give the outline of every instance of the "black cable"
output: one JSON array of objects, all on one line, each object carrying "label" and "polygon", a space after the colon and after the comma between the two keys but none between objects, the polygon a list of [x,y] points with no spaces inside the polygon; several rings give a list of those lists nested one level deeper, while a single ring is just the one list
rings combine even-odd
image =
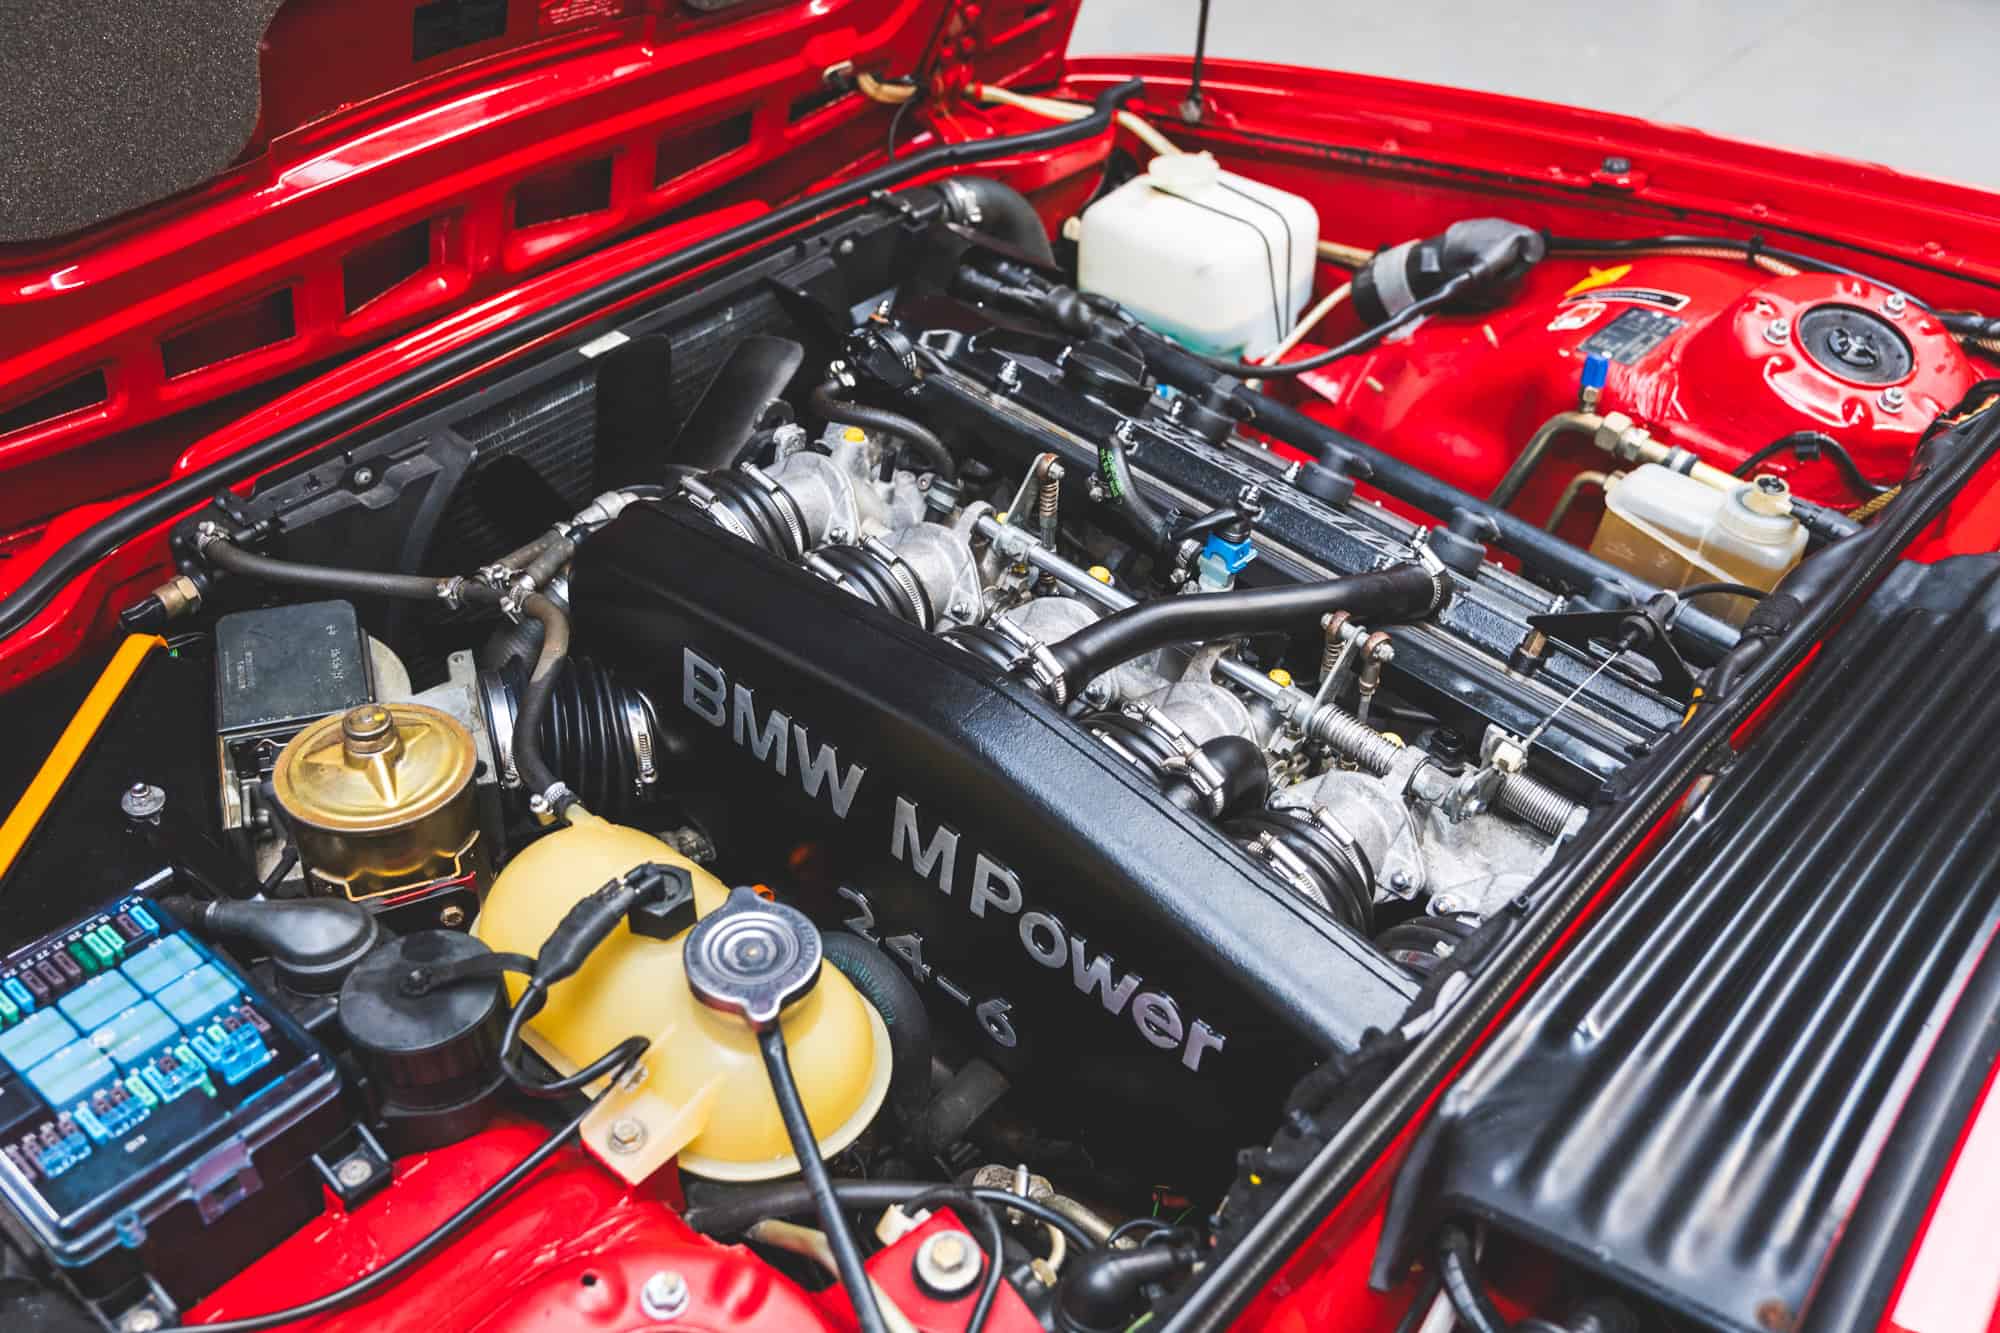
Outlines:
[{"label": "black cable", "polygon": [[1446,305],[1475,279],[1476,274],[1469,270],[1454,275],[1430,295],[1420,298],[1379,324],[1366,329],[1343,342],[1307,358],[1266,365],[1188,351],[1187,355],[1213,370],[1241,378],[1267,379],[1293,376],[1313,370],[1373,347],[1389,334]]},{"label": "black cable", "polygon": [[1138,537],[1157,555],[1170,560],[1175,556],[1170,520],[1142,494],[1131,478],[1125,447],[1115,436],[1106,436],[1098,448],[1098,474],[1106,502],[1123,513],[1136,529]]},{"label": "black cable", "polygon": [[892,165],[896,159],[897,143],[902,122],[912,107],[921,96],[922,92],[898,104],[892,115],[887,132],[886,161]]},{"label": "black cable", "polygon": [[1679,235],[1618,239],[1608,238],[1562,237],[1546,234],[1547,247],[1551,253],[1608,253],[1694,247],[1733,250],[1752,260],[1763,255],[1800,268],[1849,277],[1872,283],[1901,296],[1918,308],[1929,311],[1929,305],[1903,289],[1866,273],[1826,260],[1766,245],[1760,237],[1744,239],[1719,236]]},{"label": "black cable", "polygon": [[1807,461],[1816,453],[1824,453],[1832,460],[1851,486],[1870,497],[1886,492],[1890,488],[1869,480],[1861,472],[1851,453],[1833,436],[1817,430],[1803,430],[1790,433],[1757,449],[1733,469],[1734,476],[1745,477],[1756,467],[1782,451],[1790,449],[1798,460]]},{"label": "black cable", "polygon": [[914,447],[937,474],[949,481],[955,481],[958,473],[957,459],[939,436],[919,421],[891,410],[855,403],[843,397],[843,387],[836,381],[827,381],[815,386],[808,401],[812,410],[826,421],[874,429],[891,435]]},{"label": "black cable", "polygon": [[192,469],[69,539],[0,601],[0,639],[12,634],[45,609],[64,586],[107,554],[206,501],[213,493],[327,444],[343,433],[407,408],[414,398],[468,375],[491,369],[491,363],[708,264],[939,169],[1068,146],[1108,132],[1118,107],[1144,90],[1143,80],[1133,79],[1102,92],[1085,118],[1017,134],[940,144],[787,203],[542,310],[521,317],[316,414],[203,467]]},{"label": "black cable", "polygon": [[1434,1270],[1425,1275],[1412,1302],[1396,1325],[1394,1333],[1415,1333],[1424,1322],[1441,1289],[1441,1284]]},{"label": "black cable", "polygon": [[1188,95],[1183,108],[1192,110],[1191,120],[1197,122],[1201,119],[1204,106],[1202,88],[1210,13],[1210,0],[1200,0]]},{"label": "black cable", "polygon": [[1461,1321],[1474,1333],[1510,1333],[1511,1326],[1487,1292],[1478,1268],[1470,1235],[1460,1226],[1448,1225],[1441,1231],[1437,1264],[1440,1281]]},{"label": "black cable", "polygon": [[1722,581],[1708,581],[1684,586],[1677,590],[1677,595],[1684,601],[1697,596],[1713,594],[1727,594],[1762,601],[1768,594],[1767,590],[1736,582]]},{"label": "black cable", "polygon": [[854,1234],[836,1196],[802,1102],[789,1061],[782,1028],[774,1023],[757,1033],[758,1043],[779,1111],[836,1262],[836,1266],[863,1333],[887,1333]]},{"label": "black cable", "polygon": [[[736,1234],[763,1217],[792,1215],[813,1210],[815,1200],[801,1181],[789,1181],[737,1188],[720,1200],[691,1207],[683,1217],[690,1227],[704,1234]],[[850,1210],[872,1210],[907,1203],[912,1197],[939,1186],[934,1182],[841,1179],[831,1182],[842,1206]],[[1055,1227],[1079,1250],[1095,1249],[1097,1242],[1073,1220],[1043,1202],[991,1187],[971,1187],[969,1193],[983,1202],[1022,1213]]]},{"label": "black cable", "polygon": [[1150,1229],[1156,1233],[1174,1230],[1173,1225],[1154,1217],[1133,1217],[1115,1227],[1105,1241],[1105,1246],[1115,1246],[1118,1241],[1137,1230]]},{"label": "black cable", "polygon": [[459,1210],[394,1259],[373,1272],[327,1294],[281,1311],[198,1325],[206,1333],[256,1333],[341,1310],[401,1276],[515,1188],[578,1133],[583,1123],[596,1108],[595,1101]]},{"label": "black cable", "polygon": [[545,1004],[546,988],[540,989],[532,981],[520,1000],[512,1009],[497,1056],[498,1063],[510,1086],[528,1096],[543,1100],[556,1100],[583,1090],[641,1054],[650,1043],[647,1039],[635,1036],[627,1038],[602,1056],[571,1074],[553,1081],[543,1081],[530,1076],[519,1069],[512,1057],[521,1045],[521,1028]]}]

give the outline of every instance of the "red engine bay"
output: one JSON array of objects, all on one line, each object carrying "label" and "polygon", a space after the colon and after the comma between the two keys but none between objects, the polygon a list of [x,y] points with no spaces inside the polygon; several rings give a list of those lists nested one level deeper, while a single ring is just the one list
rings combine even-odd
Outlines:
[{"label": "red engine bay", "polygon": [[[1018,1329],[1821,1329],[1835,1307],[1910,1333],[1987,1328],[2000,1304],[2000,1263],[1977,1242],[1995,1134],[1987,1047],[1953,1044],[1986,994],[1988,830],[1977,812],[1891,872],[1833,856],[1843,825],[1819,807],[1755,806],[1729,775],[1777,771],[1760,735],[1797,754],[1875,755],[1812,769],[1860,823],[1897,799],[1873,765],[1923,769],[1914,738],[1814,733],[1798,712],[1871,653],[1956,653],[1928,714],[1935,802],[1979,788],[1986,556],[2000,546],[2000,475],[1987,449],[2000,340],[2000,202],[1980,191],[1543,104],[1270,65],[1061,55],[1074,6],[917,0],[747,6],[501,4],[504,33],[401,65],[407,5],[361,4],[342,22],[286,6],[265,37],[263,115],[233,166],[149,210],[0,250],[0,685],[23,751],[0,852],[0,1050],[0,1296],[53,1329]],[[1831,1127],[1769,1138],[1820,1226],[1747,1315],[1714,1295],[1722,1260],[1682,1276],[1589,1200],[1561,1229],[1442,1190],[1441,1143],[1482,1114],[1461,1098],[1539,1023],[1591,1048],[1623,1006],[1731,1057],[1782,1012],[1823,1067],[1779,1079]],[[1194,155],[1316,212],[1319,243],[1295,309],[1264,234],[1286,347],[1173,337],[1082,277],[1092,211],[1165,160]],[[1741,925],[1734,973],[1677,953],[1661,868],[1710,857],[1684,891],[1713,890],[1777,807],[1805,833],[1773,853],[1824,874],[1829,907]],[[418,825],[384,768],[455,728],[454,817],[420,873],[354,849]],[[1354,599],[1088,657],[1104,625],[1336,585]],[[221,910],[323,904],[368,939],[317,992],[290,941]],[[715,969],[765,982],[795,917],[812,978],[768,1006],[704,974],[692,933],[737,912],[753,938]],[[1489,297],[1433,298],[1451,228],[1499,218],[1520,261]],[[494,959],[399,953],[404,1008],[377,1043],[343,982],[380,950],[443,935]],[[1643,919],[1720,1010],[1587,971]],[[231,729],[251,658],[230,656],[233,617],[318,692]],[[297,770],[315,735],[374,786],[316,798]],[[1862,1023],[1801,1016],[1758,959],[1781,959]],[[1827,731],[1903,706],[1886,680],[1820,706]],[[1620,1069],[1639,1105],[1700,1080],[1641,1054]],[[194,1106],[220,1117],[192,1162],[160,1148]],[[1840,935],[1876,887],[1914,926]],[[157,1003],[165,1063],[111,1056]],[[469,978],[498,998],[448,1033],[445,997]],[[171,1247],[208,1245],[234,1260],[178,1282]],[[1743,1076],[1712,1099],[1746,1125],[1762,1111]],[[234,1009],[167,1003],[213,972]],[[1879,955],[1910,988],[1843,989]],[[1932,1110],[1933,1045],[1964,1064]],[[62,861],[92,886],[72,901],[48,890]],[[1344,819],[1326,864],[1308,810]],[[1965,884],[1949,919],[1915,885]],[[1109,132],[1016,140],[1097,115]],[[1550,1017],[1549,987],[1604,1006]],[[963,1097],[952,1137],[919,1132]]]}]

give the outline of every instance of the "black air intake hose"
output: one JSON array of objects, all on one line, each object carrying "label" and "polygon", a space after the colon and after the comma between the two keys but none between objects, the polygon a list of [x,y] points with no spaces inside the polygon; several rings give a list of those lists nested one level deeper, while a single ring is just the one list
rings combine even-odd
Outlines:
[{"label": "black air intake hose", "polygon": [[810,559],[809,567],[841,589],[899,618],[928,630],[934,622],[935,612],[915,572],[886,546],[838,545],[819,548]]},{"label": "black air intake hose", "polygon": [[684,480],[677,500],[701,511],[712,523],[787,562],[796,562],[805,554],[806,522],[795,500],[783,488],[757,472],[726,468]]},{"label": "black air intake hose", "polygon": [[1002,182],[988,177],[965,175],[945,178],[935,186],[951,220],[992,235],[1048,269],[1057,266],[1043,221],[1027,198]]},{"label": "black air intake hose", "polygon": [[1446,577],[1413,562],[1316,583],[1169,597],[1136,605],[1104,617],[1050,646],[1072,696],[1101,673],[1153,650],[1173,644],[1204,641],[1301,627],[1334,610],[1346,610],[1364,621],[1392,623],[1417,619],[1442,606],[1450,587]]},{"label": "black air intake hose", "polygon": [[[540,726],[540,751],[549,767],[568,785],[586,809],[612,819],[634,807],[661,771],[685,754],[685,739],[663,731],[653,701],[642,691],[617,679],[606,667],[587,659],[567,658],[559,665]],[[517,754],[513,741],[525,673],[518,658],[510,658],[504,670],[482,676],[487,713],[501,755]]]},{"label": "black air intake hose", "polygon": [[[1245,736],[1221,735],[1195,748],[1194,755],[1183,753],[1184,745],[1152,722],[1143,712],[1109,708],[1082,718],[1082,725],[1140,768],[1178,808],[1218,819],[1229,819],[1245,811],[1261,808],[1269,794],[1269,768],[1264,753]],[[1190,762],[1202,763],[1204,772],[1196,772]]]},{"label": "black air intake hose", "polygon": [[1301,808],[1269,809],[1231,821],[1223,829],[1247,852],[1302,896],[1322,902],[1329,914],[1362,935],[1368,933],[1373,904],[1374,869],[1363,851],[1350,840],[1336,836]]}]

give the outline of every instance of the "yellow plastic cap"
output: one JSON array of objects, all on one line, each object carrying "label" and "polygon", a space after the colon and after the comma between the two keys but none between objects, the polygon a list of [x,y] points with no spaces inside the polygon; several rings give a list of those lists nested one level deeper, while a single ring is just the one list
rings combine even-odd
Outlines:
[{"label": "yellow plastic cap", "polygon": [[[683,1171],[724,1180],[764,1180],[798,1171],[753,1033],[744,1021],[700,1006],[687,984],[681,955],[687,933],[665,941],[638,936],[621,922],[575,974],[552,988],[546,1008],[525,1028],[529,1044],[563,1074],[573,1072],[632,1035],[652,1039],[639,1077],[609,1090],[582,1129],[584,1142],[611,1170],[635,1184],[677,1155]],[[495,950],[533,955],[573,905],[606,882],[648,861],[680,867],[691,877],[699,916],[720,907],[728,892],[716,877],[649,834],[575,810],[572,824],[525,847],[495,880],[473,933]],[[881,1017],[836,968],[823,966],[817,986],[780,1016],[800,1094],[825,1156],[843,1149],[864,1130],[886,1097],[891,1071],[887,1028]],[[517,1000],[526,983],[509,976],[510,995]]]}]

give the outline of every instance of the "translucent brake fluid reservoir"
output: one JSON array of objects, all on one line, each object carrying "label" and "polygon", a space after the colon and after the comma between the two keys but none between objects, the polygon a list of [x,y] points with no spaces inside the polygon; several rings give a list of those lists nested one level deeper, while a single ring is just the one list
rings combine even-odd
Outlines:
[{"label": "translucent brake fluid reservoir", "polygon": [[[688,985],[681,955],[687,932],[665,941],[639,936],[621,922],[575,975],[555,985],[546,1006],[526,1029],[528,1043],[563,1074],[572,1073],[632,1035],[651,1038],[641,1078],[611,1090],[582,1130],[585,1143],[609,1168],[636,1184],[677,1154],[682,1169],[719,1180],[760,1180],[791,1174],[797,1169],[753,1032],[741,1019],[699,1005]],[[570,825],[527,846],[495,880],[474,932],[493,949],[533,955],[573,904],[600,886],[646,862],[681,867],[691,876],[699,916],[722,905],[728,892],[715,877],[651,835],[577,811]],[[784,1011],[780,1021],[808,1117],[826,1155],[846,1147],[865,1129],[885,1097],[892,1073],[887,1030],[882,1018],[836,968],[825,966],[815,989]],[[509,976],[510,995],[517,1000],[525,982]]]},{"label": "translucent brake fluid reservoir", "polygon": [[1318,228],[1316,209],[1301,197],[1222,170],[1208,153],[1158,155],[1146,171],[1091,205],[1082,216],[1079,243],[1079,287],[1114,300],[1154,327],[1203,352],[1255,356],[1275,346],[1307,310],[1315,271]]},{"label": "translucent brake fluid reservoir", "polygon": [[[1606,511],[1591,546],[1592,553],[1625,570],[1670,589],[1708,581],[1736,582],[1768,591],[1798,562],[1807,540],[1806,533],[1785,510],[1790,496],[1781,479],[1765,476],[1726,492],[1656,464],[1647,464],[1612,480],[1606,491]],[[1733,623],[1742,623],[1752,603],[1744,597],[1715,594],[1694,599],[1702,610]]]}]

